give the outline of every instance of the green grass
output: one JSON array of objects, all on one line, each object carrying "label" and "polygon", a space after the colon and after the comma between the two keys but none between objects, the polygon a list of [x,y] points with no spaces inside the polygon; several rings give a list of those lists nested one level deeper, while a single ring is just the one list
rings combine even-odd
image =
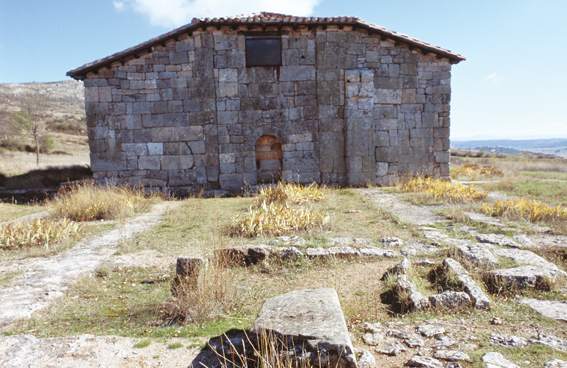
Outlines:
[{"label": "green grass", "polygon": [[43,337],[77,335],[83,334],[128,336],[137,337],[189,337],[214,336],[232,328],[248,328],[252,320],[250,315],[242,316],[236,313],[201,324],[190,324],[183,326],[161,326],[160,307],[170,296],[170,274],[156,269],[129,268],[131,269],[114,270],[102,277],[85,277],[78,281],[61,301],[51,306],[47,311],[35,315],[32,319],[19,321],[9,333],[13,334],[28,333]]},{"label": "green grass", "polygon": [[0,223],[3,222],[13,220],[17,218],[37,212],[44,210],[44,207],[37,205],[28,205],[5,203],[0,203]]},{"label": "green grass", "polygon": [[505,179],[496,183],[481,185],[486,190],[503,192],[513,196],[535,199],[551,205],[556,205],[567,206],[567,180],[546,180],[540,177],[516,178]]},{"label": "green grass", "polygon": [[183,347],[183,344],[179,342],[175,342],[177,343],[172,343],[167,345],[167,348],[171,350],[173,350],[178,349]]},{"label": "green grass", "polygon": [[[253,202],[253,198],[244,197],[215,199],[193,198],[185,200],[181,206],[168,213],[160,224],[151,230],[121,244],[118,253],[130,253],[146,249],[152,249],[168,255],[189,254],[209,254],[216,248],[228,245],[255,244],[264,244],[272,242],[274,238],[267,237],[247,238],[229,236],[226,230],[235,216],[244,214]],[[306,239],[305,247],[330,246],[329,238],[349,236],[368,239],[376,241],[386,236],[395,236],[405,239],[415,239],[421,235],[414,227],[402,224],[389,214],[376,208],[354,189],[333,189],[329,188],[326,192],[326,197],[322,201],[312,204],[314,208],[329,215],[330,223],[324,229],[295,234]]]},{"label": "green grass", "polygon": [[137,342],[137,343],[133,345],[134,348],[139,349],[145,348],[152,344],[150,339],[143,339]]}]

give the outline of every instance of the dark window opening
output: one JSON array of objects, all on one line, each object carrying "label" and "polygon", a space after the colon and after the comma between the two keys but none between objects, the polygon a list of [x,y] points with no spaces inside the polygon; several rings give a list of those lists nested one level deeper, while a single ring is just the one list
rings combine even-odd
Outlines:
[{"label": "dark window opening", "polygon": [[246,50],[246,67],[261,66],[281,66],[281,38],[278,36],[247,36],[245,44]]}]

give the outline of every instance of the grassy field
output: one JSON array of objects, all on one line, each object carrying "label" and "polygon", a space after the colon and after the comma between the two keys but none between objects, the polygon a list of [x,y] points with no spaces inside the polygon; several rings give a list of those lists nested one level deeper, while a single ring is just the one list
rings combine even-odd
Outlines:
[{"label": "grassy field", "polygon": [[[171,294],[171,285],[174,273],[173,262],[167,267],[125,267],[103,266],[92,276],[84,277],[74,284],[65,297],[43,312],[37,313],[31,319],[18,322],[8,333],[29,333],[44,337],[84,334],[129,336],[143,338],[141,345],[149,344],[154,340],[168,342],[181,337],[191,345],[202,345],[208,337],[215,336],[233,328],[247,328],[251,326],[263,302],[269,297],[300,288],[331,287],[337,289],[349,328],[354,332],[355,344],[362,346],[360,323],[367,321],[379,321],[386,323],[414,324],[434,319],[455,326],[467,320],[468,329],[458,330],[451,334],[465,340],[474,335],[478,346],[474,351],[472,367],[477,367],[482,352],[504,350],[486,343],[494,327],[491,322],[495,316],[502,320],[498,333],[522,334],[521,325],[528,323],[541,331],[556,334],[561,331],[560,323],[540,316],[530,309],[505,296],[494,296],[494,306],[489,312],[466,309],[447,314],[440,311],[418,312],[401,317],[392,313],[386,305],[379,300],[387,285],[379,279],[387,269],[400,260],[394,258],[371,261],[354,261],[350,260],[270,262],[246,268],[228,268],[224,270],[220,286],[226,303],[214,314],[201,310],[200,319],[179,324],[170,324],[171,308],[179,304]],[[151,250],[167,256],[186,256],[211,255],[216,248],[240,244],[276,244],[277,238],[266,236],[251,239],[232,235],[228,230],[234,219],[245,215],[258,199],[250,197],[215,199],[190,198],[183,201],[182,205],[169,212],[162,223],[155,228],[121,245],[117,254],[136,256],[137,252]],[[330,246],[334,237],[370,238],[372,244],[377,244],[382,237],[397,236],[408,242],[422,240],[416,228],[401,223],[391,214],[378,210],[356,189],[325,189],[325,199],[311,204],[313,208],[326,214],[330,220],[324,227],[297,234],[307,241],[302,246]],[[506,356],[515,361],[541,365],[552,355],[559,358],[566,358],[567,354],[555,352],[541,345],[521,349],[505,349]],[[419,287],[428,294],[435,292],[435,286],[426,281],[427,266],[415,275]],[[441,247],[437,253],[428,255],[428,260],[440,262],[449,250]],[[387,360],[388,367],[399,366],[409,353]],[[209,309],[211,304],[202,300],[193,302]],[[481,278],[479,274],[474,276],[480,282]]]},{"label": "grassy field", "polygon": [[3,222],[12,220],[17,218],[23,216],[42,211],[46,208],[40,205],[29,205],[10,203],[0,203],[0,223]]}]

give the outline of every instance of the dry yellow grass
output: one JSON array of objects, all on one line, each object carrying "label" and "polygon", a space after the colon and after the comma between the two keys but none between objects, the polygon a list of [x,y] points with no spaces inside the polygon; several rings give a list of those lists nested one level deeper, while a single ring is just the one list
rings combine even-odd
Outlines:
[{"label": "dry yellow grass", "polygon": [[234,309],[238,305],[239,300],[234,279],[230,271],[220,259],[214,259],[211,263],[201,271],[196,284],[180,279],[178,283],[174,284],[175,292],[175,297],[172,301],[165,304],[162,310],[163,317],[168,324],[191,323],[202,323],[218,318]]},{"label": "dry yellow grass", "polygon": [[228,232],[234,236],[254,237],[261,236],[279,236],[303,231],[307,231],[317,227],[321,228],[327,220],[325,215],[321,211],[313,210],[307,202],[321,201],[324,197],[323,189],[315,184],[305,186],[289,183],[280,183],[276,186],[264,188],[260,191],[256,200],[244,216],[239,216],[235,218]]},{"label": "dry yellow grass", "polygon": [[321,201],[324,197],[324,189],[314,183],[307,186],[291,183],[284,183],[280,182],[275,186],[261,188],[258,194],[257,201],[258,204],[265,202],[271,203],[276,202],[284,203],[285,202],[296,204],[300,204],[312,201]]},{"label": "dry yellow grass", "polygon": [[501,170],[491,165],[481,165],[470,163],[464,163],[463,165],[451,167],[451,178],[463,178],[476,179],[486,177],[503,176],[504,174]]},{"label": "dry yellow grass", "polygon": [[433,199],[454,203],[459,203],[482,200],[487,197],[487,193],[478,190],[472,187],[457,183],[444,180],[421,177],[410,179],[410,180],[400,185],[399,189],[404,192],[415,193],[422,193]]},{"label": "dry yellow grass", "polygon": [[108,220],[124,218],[130,216],[147,208],[150,201],[144,194],[142,190],[138,190],[126,187],[109,187],[97,186],[90,184],[82,184],[76,186],[69,191],[60,194],[49,204],[55,218],[64,218],[76,221]]},{"label": "dry yellow grass", "polygon": [[10,224],[5,225],[0,228],[0,249],[5,249],[9,250],[13,249],[37,247],[41,247],[48,249],[52,246],[68,238],[77,236],[81,229],[80,225],[66,219],[58,220],[41,219],[30,222]]},{"label": "dry yellow grass", "polygon": [[317,227],[321,228],[326,221],[325,214],[307,207],[295,207],[287,203],[274,202],[270,203],[265,201],[258,205],[250,207],[246,215],[235,219],[230,229],[230,235],[249,237],[266,236],[279,236],[303,231],[307,231]]},{"label": "dry yellow grass", "polygon": [[527,220],[531,222],[540,222],[567,221],[567,208],[560,206],[551,206],[539,201],[522,198],[517,198],[515,199],[497,201],[493,203],[487,203],[482,205],[481,210],[484,213],[491,216],[499,217],[503,216],[513,218],[519,218]]}]

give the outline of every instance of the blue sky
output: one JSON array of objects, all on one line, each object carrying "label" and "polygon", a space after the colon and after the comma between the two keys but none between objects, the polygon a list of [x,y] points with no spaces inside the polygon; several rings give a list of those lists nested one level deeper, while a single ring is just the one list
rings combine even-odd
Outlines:
[{"label": "blue sky", "polygon": [[65,79],[65,71],[128,47],[188,22],[194,16],[208,16],[229,15],[262,10],[285,12],[301,15],[311,14],[320,16],[353,15],[464,54],[468,60],[453,67],[452,139],[475,138],[530,138],[567,137],[567,0],[483,0],[467,1],[445,0],[378,0],[360,1],[324,0],[118,0],[0,0],[0,82],[52,81]]}]

